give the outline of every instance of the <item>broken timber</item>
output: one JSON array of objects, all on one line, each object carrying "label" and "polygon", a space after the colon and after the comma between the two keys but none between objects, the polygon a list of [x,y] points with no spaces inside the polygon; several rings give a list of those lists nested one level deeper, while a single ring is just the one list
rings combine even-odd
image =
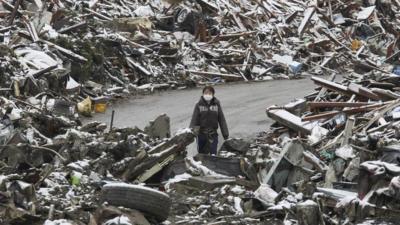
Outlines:
[{"label": "broken timber", "polygon": [[271,110],[267,109],[267,116],[271,118],[279,123],[284,125],[296,131],[300,131],[302,133],[307,134],[311,134],[312,127],[311,124],[310,124],[303,122],[301,118],[285,110],[281,109],[273,109]]}]

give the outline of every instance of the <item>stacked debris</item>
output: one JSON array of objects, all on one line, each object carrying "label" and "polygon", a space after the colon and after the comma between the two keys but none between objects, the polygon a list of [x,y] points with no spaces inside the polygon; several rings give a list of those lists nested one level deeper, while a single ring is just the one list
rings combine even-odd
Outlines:
[{"label": "stacked debris", "polygon": [[[283,146],[289,140],[294,138],[300,142],[306,151],[295,153],[299,148],[286,152],[284,146],[280,154],[289,162],[307,174],[302,178],[297,175],[295,180],[291,180],[290,173],[285,175],[287,183],[273,180],[270,175],[274,176],[282,165],[279,157],[275,160],[274,167],[268,171],[265,182],[275,189],[295,183],[298,179],[312,183],[311,194],[319,205],[319,211],[325,224],[352,224],[369,217],[382,218],[394,221],[398,220],[399,211],[396,187],[400,165],[397,159],[398,145],[398,120],[397,113],[400,106],[398,88],[399,76],[377,75],[370,75],[358,76],[353,74],[348,76],[340,83],[334,82],[334,76],[329,80],[316,77],[311,78],[320,88],[303,99],[297,100],[282,107],[273,106],[267,109],[268,116],[278,122],[267,135],[268,146]],[[304,160],[308,163],[301,163],[297,160]],[[291,169],[291,173],[295,173],[295,169]],[[294,160],[289,158],[298,156]]]},{"label": "stacked debris", "polygon": [[[317,160],[313,159],[313,155],[305,149],[298,140],[287,140],[283,150],[277,145],[245,141],[241,139],[228,139],[220,149],[219,156],[198,155],[192,159],[187,159],[183,162],[176,161],[170,170],[175,171],[171,174],[179,174],[167,181],[165,185],[167,192],[174,200],[170,222],[177,224],[299,224],[320,224],[323,215],[318,213],[320,203],[312,200],[316,187],[309,178],[317,179],[318,176],[314,176],[313,169],[320,169],[322,165],[316,165]],[[307,167],[302,167],[303,162]]]},{"label": "stacked debris", "polygon": [[[397,29],[393,25],[397,18],[395,12],[400,5],[395,0],[392,5],[388,2],[342,1],[311,1],[307,2],[291,1],[256,1],[252,0],[215,2],[204,0],[195,0],[170,3],[159,0],[130,2],[124,1],[69,1],[53,2],[13,0],[2,0],[0,7],[0,34],[1,94],[8,97],[27,97],[49,95],[56,100],[60,98],[75,103],[90,97],[92,103],[97,104],[96,111],[104,111],[104,103],[111,97],[117,97],[160,89],[191,87],[198,84],[243,80],[267,80],[275,78],[293,77],[299,74],[316,74],[338,72],[354,72],[360,74],[375,72],[387,74],[398,73],[397,63],[398,55]],[[84,114],[89,110],[81,109]]]},{"label": "stacked debris", "polygon": [[219,156],[198,155],[192,159],[172,162],[165,172],[176,177],[165,181],[165,188],[173,199],[172,214],[168,221],[178,224],[338,224],[397,224],[400,210],[398,196],[398,188],[400,165],[398,158],[399,144],[398,126],[400,117],[397,116],[400,106],[397,87],[399,80],[398,76],[359,76],[349,75],[340,83],[334,82],[334,76],[329,80],[316,77],[311,77],[319,87],[312,94],[281,107],[272,106],[267,109],[268,116],[276,121],[269,131],[262,134],[254,141],[246,141],[239,139],[228,139],[220,149]]},{"label": "stacked debris", "polygon": [[[150,179],[165,166],[174,161],[185,156],[185,150],[187,145],[193,142],[194,136],[190,130],[183,130],[169,138],[164,136],[170,135],[169,127],[156,133],[162,137],[155,136],[152,132],[147,133],[137,128],[115,128],[110,131],[106,131],[106,124],[94,122],[79,127],[76,122],[63,117],[40,113],[40,109],[32,108],[28,111],[20,109],[10,101],[5,101],[1,103],[5,108],[2,121],[0,157],[1,164],[0,169],[0,218],[2,224],[54,224],[50,221],[67,220],[74,224],[97,224],[89,221],[102,218],[92,218],[96,211],[114,211],[109,216],[116,215],[118,210],[111,207],[99,207],[101,203],[101,189],[109,186],[113,187],[113,183],[134,181],[139,184]],[[135,215],[147,221],[141,213],[149,213],[149,220],[160,217],[140,208],[135,208],[139,210]],[[148,127],[159,125],[163,119],[170,119],[163,115],[151,123]],[[102,200],[115,205],[113,194],[109,195],[105,194],[106,199]],[[146,192],[154,193],[153,189],[145,189]],[[162,222],[167,217],[161,217]],[[168,217],[169,207],[166,208]],[[171,201],[167,195],[167,201]]]},{"label": "stacked debris", "polygon": [[[155,224],[161,223],[220,224],[363,224],[396,221],[398,216],[398,178],[400,169],[397,154],[398,149],[397,114],[400,103],[396,97],[398,77],[389,77],[357,79],[353,76],[348,76],[340,83],[315,77],[311,78],[322,88],[302,99],[297,100],[282,107],[274,106],[268,108],[267,114],[277,122],[270,130],[253,141],[230,139],[223,144],[218,156],[198,155],[193,158],[185,158],[185,147],[193,142],[194,136],[190,130],[183,130],[170,138],[169,119],[164,115],[151,122],[144,131],[137,128],[113,129],[107,133],[105,124],[95,122],[81,126],[64,116],[53,114],[22,101],[16,103],[3,99],[1,164],[0,191],[2,204],[0,208],[2,222],[14,224]],[[20,104],[30,110],[20,109]]]},{"label": "stacked debris", "polygon": [[[189,0],[171,4],[161,1],[78,1],[2,0],[0,7],[0,223],[5,224],[116,224],[125,223],[156,224],[164,220],[176,223],[202,223],[331,224],[354,224],[368,217],[398,218],[399,163],[397,155],[399,134],[398,67],[399,48],[396,11],[400,6],[399,1],[223,1]],[[198,156],[194,159],[184,159],[185,146],[193,141],[193,134],[188,130],[171,137],[166,118],[157,119],[143,131],[137,128],[115,129],[107,133],[105,124],[93,123],[82,126],[75,111],[85,115],[104,111],[107,100],[130,94],[139,94],[158,89],[190,87],[199,84],[243,80],[267,80],[275,78],[294,77],[300,74],[319,74],[337,72],[349,74],[342,84],[316,77],[311,78],[322,88],[305,98],[282,107],[272,106],[267,114],[279,124],[255,142],[249,143],[233,139],[225,143],[219,156]],[[119,184],[124,181],[158,186],[161,180],[170,198],[164,193],[138,185]],[[165,132],[159,132],[158,125],[165,128]],[[157,200],[164,208],[152,204]],[[143,200],[144,194],[154,201]],[[168,216],[171,203],[173,212]]]}]

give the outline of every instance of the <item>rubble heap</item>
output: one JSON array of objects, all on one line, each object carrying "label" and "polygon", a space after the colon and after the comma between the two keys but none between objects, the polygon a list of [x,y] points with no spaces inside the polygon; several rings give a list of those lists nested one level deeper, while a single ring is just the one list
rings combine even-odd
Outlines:
[{"label": "rubble heap", "polygon": [[[52,224],[51,221],[64,220],[79,224],[87,224],[91,221],[99,218],[91,218],[96,209],[106,211],[100,207],[101,202],[106,200],[101,198],[101,188],[108,183],[132,182],[141,183],[146,181],[162,169],[158,164],[167,164],[179,157],[184,157],[186,146],[194,141],[194,134],[188,129],[180,131],[170,138],[169,126],[155,134],[151,128],[170,121],[168,117],[162,115],[148,126],[150,132],[146,133],[138,128],[114,128],[109,132],[105,124],[94,122],[80,126],[78,121],[74,121],[62,116],[41,113],[39,109],[20,110],[10,101],[3,101],[1,105],[6,107],[9,113],[3,116],[0,140],[0,202],[0,224]],[[157,217],[151,215],[150,220]],[[112,203],[112,199],[106,201]]]},{"label": "rubble heap", "polygon": [[395,12],[400,5],[396,2],[381,1],[374,3],[359,1],[332,2],[318,1],[301,2],[297,1],[230,1],[214,2],[205,0],[168,2],[159,0],[130,2],[124,1],[63,1],[53,2],[12,0],[2,0],[0,7],[0,36],[1,90],[3,96],[26,97],[36,96],[45,92],[56,97],[61,95],[73,102],[79,102],[88,97],[95,101],[105,97],[116,97],[159,89],[191,87],[198,84],[246,80],[264,80],[293,77],[299,74],[317,74],[354,72],[360,74],[371,72],[388,74],[398,72],[396,61],[398,54],[397,32],[395,25],[397,18]]},{"label": "rubble heap", "polygon": [[217,156],[196,156],[202,164],[186,159],[186,172],[167,182],[167,191],[176,200],[176,205],[173,209],[175,215],[174,223],[206,224],[301,224],[397,224],[399,212],[398,186],[400,166],[398,159],[399,149],[399,118],[400,101],[397,87],[400,80],[398,76],[348,75],[340,82],[335,82],[335,75],[328,80],[317,77],[310,78],[319,86],[314,92],[302,99],[298,99],[283,106],[271,106],[267,108],[267,115],[276,121],[269,130],[250,142],[238,139],[231,139],[225,142]]},{"label": "rubble heap", "polygon": [[[80,1],[2,1],[0,7],[0,146],[0,224],[88,224],[93,225],[178,223],[205,224],[380,224],[398,220],[399,173],[398,150],[400,108],[397,28],[399,3],[395,1],[309,1],[209,1],[203,0],[168,3],[161,1]],[[225,142],[218,156],[197,155],[194,159],[185,157],[185,147],[194,141],[194,134],[188,129],[171,136],[167,118],[156,119],[143,131],[137,128],[114,129],[106,132],[106,125],[99,123],[81,124],[75,112],[75,107],[82,114],[91,114],[93,102],[97,111],[103,111],[107,98],[166,88],[181,88],[212,82],[246,80],[265,80],[305,74],[337,73],[347,74],[343,82],[337,83],[334,76],[328,79],[311,77],[320,88],[308,96],[284,106],[270,106],[266,113],[278,123],[254,141],[231,139]],[[164,123],[165,133],[153,127]]]},{"label": "rubble heap", "polygon": [[[369,217],[397,220],[399,209],[397,205],[397,191],[395,187],[398,176],[397,171],[400,165],[397,159],[398,131],[398,118],[397,113],[400,105],[397,87],[400,80],[398,76],[378,75],[348,75],[340,83],[334,82],[334,76],[328,80],[316,77],[311,78],[319,87],[315,92],[305,97],[282,107],[273,106],[267,109],[267,115],[278,122],[269,135],[270,141],[285,143],[284,139],[296,137],[301,139],[306,145],[307,153],[302,157],[315,166],[314,176],[309,179],[316,184],[316,192],[320,192],[317,198],[321,201],[320,212],[338,224],[356,222]],[[297,164],[306,169],[306,164]],[[335,208],[335,213],[330,210]]]}]

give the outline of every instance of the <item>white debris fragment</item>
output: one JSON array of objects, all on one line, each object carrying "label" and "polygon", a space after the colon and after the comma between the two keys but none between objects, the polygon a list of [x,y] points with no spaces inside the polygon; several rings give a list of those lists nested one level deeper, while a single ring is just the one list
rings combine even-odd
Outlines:
[{"label": "white debris fragment", "polygon": [[118,217],[117,217],[107,221],[104,223],[102,224],[107,225],[132,225],[132,223],[129,218],[123,215]]},{"label": "white debris fragment", "polygon": [[341,208],[346,207],[352,202],[354,201],[358,201],[359,200],[358,197],[354,196],[347,196],[345,197],[340,199],[340,200],[336,205],[337,208]]},{"label": "white debris fragment", "polygon": [[229,177],[215,172],[206,167],[207,166],[202,165],[201,161],[196,161],[192,158],[187,158],[187,159],[190,163],[192,165],[196,167],[196,169],[200,170],[203,175],[209,175],[217,177],[225,177],[223,178]]},{"label": "white debris fragment", "polygon": [[246,190],[241,186],[237,185],[235,185],[231,190],[231,192],[237,195],[239,195],[245,193]]},{"label": "white debris fragment", "polygon": [[52,220],[46,220],[43,225],[73,225],[75,224],[65,219],[62,219],[58,220],[50,221]]},{"label": "white debris fragment", "polygon": [[9,115],[9,117],[12,121],[21,119],[22,117],[23,110],[17,108],[13,108],[13,109]]},{"label": "white debris fragment", "polygon": [[66,90],[71,90],[81,86],[78,82],[77,82],[70,76],[68,76],[68,82],[67,80]]},{"label": "white debris fragment", "polygon": [[244,212],[241,206],[241,204],[242,200],[238,197],[234,197],[234,205],[236,212],[237,215],[242,215]]},{"label": "white debris fragment", "polygon": [[350,145],[346,145],[336,149],[335,152],[336,156],[337,156],[343,159],[347,160],[351,159],[355,157],[355,154],[353,153],[353,149]]},{"label": "white debris fragment", "polygon": [[84,171],[90,166],[90,161],[86,159],[85,160],[81,160],[74,162],[71,163],[67,165],[67,167],[75,170],[83,172]]},{"label": "white debris fragment", "polygon": [[187,133],[193,133],[192,130],[193,129],[187,128],[181,128],[183,129],[179,129],[175,134],[175,136],[180,135]]},{"label": "white debris fragment", "polygon": [[308,136],[308,141],[309,139],[310,144],[314,144],[319,142],[320,141],[327,135],[329,131],[326,129],[322,127],[317,125],[312,128],[311,135]]},{"label": "white debris fragment", "polygon": [[44,52],[30,49],[16,49],[14,52],[18,57],[21,64],[27,69],[28,69],[28,74],[32,74],[36,72],[37,70],[44,69],[49,67],[58,65],[59,63],[54,59],[45,53]]},{"label": "white debris fragment", "polygon": [[281,63],[285,65],[287,65],[291,72],[296,74],[297,73],[302,69],[302,64],[296,61],[294,61],[292,56],[286,55],[283,56],[275,54],[272,59],[279,63]]},{"label": "white debris fragment", "polygon": [[265,184],[261,184],[259,188],[254,192],[255,197],[262,202],[267,205],[269,204],[273,204],[275,201],[275,199],[278,195],[278,193],[271,188],[270,187],[269,185]]},{"label": "white debris fragment", "polygon": [[157,192],[155,193],[166,195],[164,196],[169,197],[169,195],[165,193],[154,189],[149,187],[146,187],[142,185],[137,185],[129,184],[120,182],[117,182],[113,183],[109,183],[103,186],[103,188],[110,187],[133,187],[142,189],[148,191]]},{"label": "white debris fragment", "polygon": [[187,173],[183,173],[183,174],[176,175],[176,176],[168,180],[164,186],[166,190],[170,190],[170,188],[171,184],[175,183],[179,183],[179,182],[187,180],[191,177],[193,176]]},{"label": "white debris fragment", "polygon": [[363,10],[359,12],[357,16],[357,20],[365,20],[369,18],[372,14],[374,11],[376,7],[375,5],[373,6],[367,7],[363,9]]}]

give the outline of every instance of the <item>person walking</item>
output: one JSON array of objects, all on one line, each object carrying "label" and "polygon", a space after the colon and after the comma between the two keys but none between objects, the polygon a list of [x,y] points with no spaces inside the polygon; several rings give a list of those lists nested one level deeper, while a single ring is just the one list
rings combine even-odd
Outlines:
[{"label": "person walking", "polygon": [[217,154],[218,140],[218,134],[217,131],[219,126],[224,140],[229,139],[229,133],[228,128],[221,105],[219,101],[215,96],[215,90],[212,86],[207,86],[203,89],[201,98],[196,105],[195,105],[191,121],[190,126],[195,132],[197,135],[198,153],[215,155]]}]

